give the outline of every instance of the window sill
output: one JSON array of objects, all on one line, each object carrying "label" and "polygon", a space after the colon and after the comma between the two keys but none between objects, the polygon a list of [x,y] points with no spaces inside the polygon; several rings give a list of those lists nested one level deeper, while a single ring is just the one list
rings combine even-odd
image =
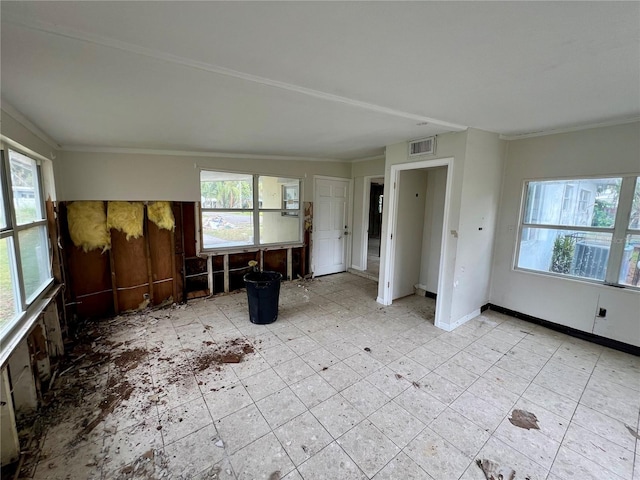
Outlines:
[{"label": "window sill", "polygon": [[531,275],[544,278],[545,279],[552,279],[577,283],[594,287],[614,289],[618,291],[634,294],[640,294],[640,287],[637,287],[628,285],[610,284],[597,280],[592,280],[584,278],[565,276],[555,274],[536,271],[517,267],[513,267],[512,271],[520,274]]},{"label": "window sill", "polygon": [[6,363],[16,347],[29,333],[37,320],[41,314],[58,294],[62,288],[62,284],[54,285],[51,279],[51,283],[44,289],[42,294],[37,298],[22,316],[9,327],[0,340],[0,368],[4,368]]}]

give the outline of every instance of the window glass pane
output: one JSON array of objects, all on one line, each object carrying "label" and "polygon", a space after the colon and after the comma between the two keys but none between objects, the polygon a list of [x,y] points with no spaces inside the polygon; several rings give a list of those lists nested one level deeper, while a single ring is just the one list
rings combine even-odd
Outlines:
[{"label": "window glass pane", "polygon": [[636,180],[632,206],[629,224],[629,229],[640,229],[640,176]]},{"label": "window glass pane", "polygon": [[587,232],[524,227],[523,230],[518,259],[518,267],[544,272],[548,272],[593,279],[604,280],[612,237],[611,233]]},{"label": "window glass pane", "polygon": [[4,185],[0,184],[0,230],[5,229],[6,229],[7,225],[7,214],[5,211],[4,187]]},{"label": "window glass pane", "polygon": [[524,223],[547,225],[582,226],[612,228],[614,224],[618,201],[621,182],[621,178],[562,180],[529,182],[527,191]]},{"label": "window glass pane", "polygon": [[625,285],[636,286],[640,286],[640,235],[628,235],[626,239],[622,260],[619,278],[619,283]]},{"label": "window glass pane", "polygon": [[289,214],[291,212],[260,212],[260,244],[300,242],[300,223],[299,216],[293,216]]},{"label": "window glass pane", "polygon": [[300,182],[298,179],[264,176],[260,176],[258,181],[259,189],[260,209],[280,209],[299,210],[299,205]]},{"label": "window glass pane", "polygon": [[21,225],[44,219],[43,215],[38,174],[37,163],[30,158],[16,152],[9,151],[11,177],[13,200],[17,224]]},{"label": "window glass pane", "polygon": [[40,289],[51,277],[47,236],[45,226],[39,226],[18,232],[19,238],[21,269],[23,277],[27,303],[31,302]]},{"label": "window glass pane", "polygon": [[17,288],[13,265],[14,264],[12,239],[9,238],[0,239],[0,330],[2,330],[15,316],[19,310],[17,307]]},{"label": "window glass pane", "polygon": [[208,212],[202,212],[203,248],[219,248],[237,246],[253,245],[254,238],[253,231],[253,214],[249,212]]},{"label": "window glass pane", "polygon": [[201,171],[201,202],[203,208],[220,209],[249,209],[253,208],[253,176],[251,175],[206,171]]}]

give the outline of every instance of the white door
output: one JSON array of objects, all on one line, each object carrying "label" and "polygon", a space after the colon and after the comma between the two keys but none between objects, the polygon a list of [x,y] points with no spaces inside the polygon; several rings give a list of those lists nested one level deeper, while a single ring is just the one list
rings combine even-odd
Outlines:
[{"label": "white door", "polygon": [[317,276],[346,271],[346,259],[348,227],[347,222],[347,210],[350,180],[316,178],[313,213],[313,253],[314,275]]}]

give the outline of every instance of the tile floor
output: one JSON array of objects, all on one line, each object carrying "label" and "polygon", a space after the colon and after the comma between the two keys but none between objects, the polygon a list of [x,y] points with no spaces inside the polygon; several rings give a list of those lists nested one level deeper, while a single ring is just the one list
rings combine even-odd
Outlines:
[{"label": "tile floor", "polygon": [[[433,300],[412,296],[384,308],[375,302],[376,283],[347,273],[324,277],[300,284],[294,282],[282,284],[279,319],[271,325],[253,325],[248,320],[245,292],[190,303],[186,307],[115,319],[106,344],[113,354],[137,349],[148,352],[133,369],[123,372],[113,360],[95,375],[95,391],[85,392],[84,410],[100,412],[101,390],[130,381],[133,390],[97,427],[69,444],[69,435],[85,425],[66,419],[50,428],[44,440],[43,453],[34,474],[34,479],[116,478],[344,480],[355,479],[485,480],[476,459],[489,459],[520,480],[595,480],[640,479],[640,451],[637,437],[640,401],[640,359],[489,311],[448,334],[432,326]],[[198,366],[197,355],[239,338],[256,347],[237,364],[225,364],[215,369]],[[535,414],[540,429],[523,429],[509,422],[514,408]],[[180,364],[179,382],[166,374]]]}]

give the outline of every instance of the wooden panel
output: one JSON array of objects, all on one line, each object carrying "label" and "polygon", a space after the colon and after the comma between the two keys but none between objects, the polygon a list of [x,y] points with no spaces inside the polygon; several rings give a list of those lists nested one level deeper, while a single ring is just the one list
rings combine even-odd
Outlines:
[{"label": "wooden panel", "polygon": [[196,240],[194,204],[193,202],[183,202],[182,207],[182,224],[184,244],[184,253],[187,258],[196,256]]},{"label": "wooden panel", "polygon": [[224,293],[224,256],[222,255],[212,256],[213,282],[213,293]]},{"label": "wooden panel", "polygon": [[251,271],[251,268],[247,265],[250,260],[260,261],[260,252],[248,252],[229,255],[229,285],[230,291],[237,290],[245,287],[243,276],[247,273]]},{"label": "wooden panel", "polygon": [[268,250],[264,252],[263,261],[263,271],[273,271],[281,273],[283,276],[283,278],[286,278],[287,268],[287,250],[286,249],[282,250]]},{"label": "wooden panel", "polygon": [[111,316],[114,314],[113,293],[109,285],[109,290],[99,293],[77,299],[77,303],[75,306],[76,313],[79,319],[92,318],[99,318]]},{"label": "wooden panel", "polygon": [[196,298],[209,295],[208,283],[207,262],[206,258],[193,257],[195,258],[187,258],[185,261],[185,271],[186,275],[185,284],[185,289],[187,298]]},{"label": "wooden panel", "polygon": [[187,277],[199,274],[207,274],[207,262],[206,258],[195,257],[186,259],[185,266],[185,272]]},{"label": "wooden panel", "polygon": [[112,253],[119,311],[123,311],[135,309],[144,301],[144,295],[149,293],[145,240],[143,237],[135,239],[126,240],[126,234],[117,230],[111,229]]},{"label": "wooden panel", "polygon": [[110,264],[108,251],[103,254],[99,249],[86,252],[74,245],[69,235],[65,203],[59,203],[58,208],[58,217],[60,228],[59,232],[61,243],[63,247],[63,265],[66,271],[65,301],[80,319],[92,317],[102,317],[114,314]]},{"label": "wooden panel", "polygon": [[183,223],[182,208],[182,203],[174,202],[172,206],[176,225],[173,236],[174,242],[175,265],[174,280],[175,278],[174,297],[174,301],[179,303],[185,300],[184,259]]},{"label": "wooden panel", "polygon": [[173,264],[172,237],[174,232],[164,229],[158,228],[154,223],[147,220],[147,229],[152,270],[152,278],[154,283],[152,304],[157,305],[173,296],[173,277],[174,273],[172,270]]},{"label": "wooden panel", "polygon": [[299,248],[292,249],[292,280],[298,278],[298,276],[304,276],[304,272],[302,267],[305,250],[304,246]]},{"label": "wooden panel", "polygon": [[98,250],[93,250],[85,253],[78,247],[72,246],[71,249],[67,249],[69,264],[70,275],[73,281],[73,291],[76,298],[90,294],[100,292],[106,290],[111,290],[111,278],[109,260],[108,254],[103,254]]}]

